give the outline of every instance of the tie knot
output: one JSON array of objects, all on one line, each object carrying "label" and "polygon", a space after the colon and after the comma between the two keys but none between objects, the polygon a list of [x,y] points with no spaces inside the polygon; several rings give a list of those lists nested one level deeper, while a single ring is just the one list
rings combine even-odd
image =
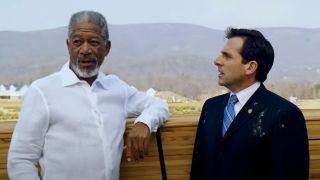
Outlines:
[{"label": "tie knot", "polygon": [[235,105],[238,101],[238,99],[236,95],[234,94],[232,95],[231,96],[229,100],[229,103],[233,105]]}]

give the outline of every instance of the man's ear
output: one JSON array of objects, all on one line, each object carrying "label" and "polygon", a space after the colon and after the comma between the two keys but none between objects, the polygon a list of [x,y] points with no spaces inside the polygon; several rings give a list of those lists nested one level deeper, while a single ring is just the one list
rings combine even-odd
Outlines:
[{"label": "man's ear", "polygon": [[68,39],[66,39],[66,43],[69,53],[70,51],[70,44]]},{"label": "man's ear", "polygon": [[106,43],[105,48],[105,56],[107,56],[108,55],[111,48],[111,41],[108,40]]},{"label": "man's ear", "polygon": [[253,74],[257,72],[258,64],[257,62],[252,60],[253,61],[248,61],[250,62],[246,63],[245,67],[246,65],[246,74],[248,75]]}]

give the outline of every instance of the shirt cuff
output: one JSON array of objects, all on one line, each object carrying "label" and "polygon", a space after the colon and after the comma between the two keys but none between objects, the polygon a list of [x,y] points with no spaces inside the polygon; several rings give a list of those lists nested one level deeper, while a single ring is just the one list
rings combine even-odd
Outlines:
[{"label": "shirt cuff", "polygon": [[158,123],[155,123],[159,120],[153,119],[155,118],[145,114],[141,114],[141,115],[137,117],[137,118],[134,122],[134,124],[138,122],[141,122],[145,124],[149,127],[150,133],[152,132],[156,132],[158,128],[158,124],[157,126]]}]

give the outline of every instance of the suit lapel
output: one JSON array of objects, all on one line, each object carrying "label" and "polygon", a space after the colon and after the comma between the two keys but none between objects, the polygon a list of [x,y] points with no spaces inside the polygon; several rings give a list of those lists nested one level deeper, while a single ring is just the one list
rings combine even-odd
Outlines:
[{"label": "suit lapel", "polygon": [[228,101],[230,94],[228,93],[221,97],[223,99],[220,101],[218,101],[218,103],[210,105],[207,110],[206,123],[205,127],[209,128],[206,130],[208,136],[206,137],[214,137],[218,139],[220,139],[222,136],[222,127],[224,108]]},{"label": "suit lapel", "polygon": [[263,103],[262,98],[266,91],[266,89],[262,83],[261,85],[257,90],[249,99],[245,105],[244,105],[231,124],[226,133],[224,137],[224,139],[230,136],[239,129],[247,122],[258,114],[263,108]]}]

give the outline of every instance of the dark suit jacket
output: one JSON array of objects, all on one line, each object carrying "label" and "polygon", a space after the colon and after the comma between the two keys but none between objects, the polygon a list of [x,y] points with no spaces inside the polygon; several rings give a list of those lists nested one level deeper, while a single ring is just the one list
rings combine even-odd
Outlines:
[{"label": "dark suit jacket", "polygon": [[203,107],[198,126],[194,148],[190,180],[307,180],[309,172],[309,157],[307,132],[304,118],[302,113],[295,105],[275,94],[269,91],[262,85],[261,85],[236,116],[223,138],[222,133],[223,112],[230,94],[226,94],[216,97],[207,100]]}]

